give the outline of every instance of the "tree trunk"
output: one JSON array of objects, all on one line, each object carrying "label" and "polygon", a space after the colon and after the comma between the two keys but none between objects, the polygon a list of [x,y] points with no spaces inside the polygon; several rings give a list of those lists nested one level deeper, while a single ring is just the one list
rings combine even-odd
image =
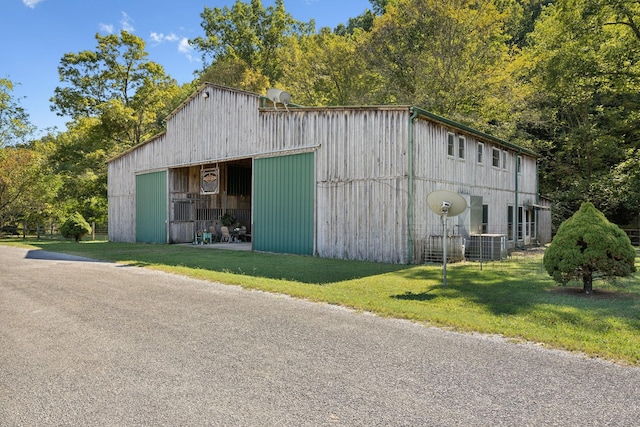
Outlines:
[{"label": "tree trunk", "polygon": [[585,273],[583,276],[583,289],[584,293],[588,295],[592,293],[592,280],[593,280],[591,271],[590,273]]}]

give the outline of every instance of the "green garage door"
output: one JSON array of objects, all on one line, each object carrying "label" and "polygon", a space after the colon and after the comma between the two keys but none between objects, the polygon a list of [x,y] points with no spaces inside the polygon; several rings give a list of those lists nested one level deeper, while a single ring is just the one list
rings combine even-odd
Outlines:
[{"label": "green garage door", "polygon": [[167,198],[167,171],[151,173],[136,176],[136,241],[148,243],[167,243],[167,213],[168,209]]},{"label": "green garage door", "polygon": [[253,200],[254,204],[252,237],[254,250],[272,252],[309,255],[313,255],[314,221],[314,153],[309,153],[255,160],[254,169],[254,183]]}]

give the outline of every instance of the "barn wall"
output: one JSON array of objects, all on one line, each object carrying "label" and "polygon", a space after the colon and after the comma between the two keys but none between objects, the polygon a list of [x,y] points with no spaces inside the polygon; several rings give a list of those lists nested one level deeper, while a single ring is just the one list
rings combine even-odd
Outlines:
[{"label": "barn wall", "polygon": [[[508,221],[507,214],[507,206],[516,206],[516,175],[518,191],[517,205],[523,207],[537,202],[537,180],[536,159],[525,153],[518,153],[511,148],[486,140],[481,140],[476,136],[432,121],[419,119],[414,122],[415,145],[414,168],[415,179],[414,214],[415,223],[414,234],[418,247],[432,235],[442,235],[442,227],[440,217],[431,211],[426,202],[426,198],[429,193],[436,190],[448,190],[462,194],[469,202],[469,196],[482,196],[482,203],[489,206],[489,218],[487,234],[507,234]],[[466,238],[471,234],[479,234],[481,230],[470,230],[469,210],[457,218],[449,221],[449,234],[460,235]],[[449,155],[448,148],[449,133],[454,136],[455,146],[453,156]],[[500,155],[499,167],[493,167],[493,148],[498,148]],[[464,158],[460,158],[458,152],[459,136],[464,138]],[[516,160],[519,154],[521,158],[521,173],[516,173]],[[481,142],[483,149],[482,164],[478,160],[478,146]],[[506,160],[503,164],[503,158],[506,154]]]},{"label": "barn wall", "polygon": [[197,164],[224,159],[244,157],[254,152],[259,144],[259,129],[258,116],[259,99],[257,95],[244,92],[211,88],[202,90],[169,119],[167,126],[167,139],[172,142],[166,147],[158,161],[171,166]]},{"label": "barn wall", "polygon": [[136,242],[135,224],[136,220],[135,210],[136,204],[136,174],[146,172],[162,170],[161,164],[156,161],[156,157],[161,153],[163,148],[166,144],[166,134],[161,134],[133,150],[109,162],[108,167],[108,198],[109,240],[120,242]]},{"label": "barn wall", "polygon": [[[406,107],[322,108],[260,108],[260,98],[254,94],[213,86],[204,86],[168,118],[167,132],[145,143],[109,163],[109,228],[111,241],[135,241],[135,174],[168,169],[171,197],[183,196],[186,176],[196,173],[199,165],[243,158],[259,159],[314,151],[315,209],[315,254],[324,257],[403,263],[411,262],[412,248],[438,230],[439,218],[428,209],[425,197],[433,190],[444,189],[470,196],[482,196],[484,203],[490,205],[490,232],[506,234],[507,205],[514,205],[516,151],[508,147],[500,147],[501,156],[506,152],[506,168],[492,166],[492,140],[484,141],[484,162],[477,163],[477,135],[435,121],[420,114],[414,122],[413,153],[409,153],[410,109]],[[522,173],[518,175],[518,205],[536,202],[536,163],[533,157],[523,155]],[[465,160],[447,154],[448,133],[465,137]],[[414,227],[409,229],[408,210],[413,202]],[[409,188],[409,164],[412,160],[414,173],[413,188]],[[191,235],[191,230],[175,230],[176,235]]]},{"label": "barn wall", "polygon": [[321,108],[280,110],[266,109],[261,111],[263,126],[260,148],[266,156],[282,155],[294,150],[316,150],[315,163],[316,254],[322,257],[390,262],[406,262],[406,223],[407,168],[406,145],[407,138],[408,108],[388,108]]}]

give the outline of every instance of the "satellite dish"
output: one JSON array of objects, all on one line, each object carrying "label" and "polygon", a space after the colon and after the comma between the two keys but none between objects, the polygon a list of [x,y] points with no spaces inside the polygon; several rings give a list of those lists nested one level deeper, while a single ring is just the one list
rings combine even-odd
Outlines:
[{"label": "satellite dish", "polygon": [[427,204],[432,211],[438,215],[445,215],[448,217],[454,217],[464,212],[467,208],[466,200],[459,194],[445,190],[438,190],[430,193],[427,197]]},{"label": "satellite dish", "polygon": [[436,214],[441,216],[443,225],[443,285],[446,286],[447,280],[446,268],[447,264],[447,221],[448,217],[454,217],[464,212],[467,208],[467,204],[465,199],[460,194],[444,190],[438,190],[430,193],[427,197],[427,203],[430,209]]},{"label": "satellite dish", "polygon": [[285,105],[285,106],[289,104],[291,100],[291,95],[287,92],[276,88],[272,88],[267,90],[267,98],[275,104],[280,103]]}]

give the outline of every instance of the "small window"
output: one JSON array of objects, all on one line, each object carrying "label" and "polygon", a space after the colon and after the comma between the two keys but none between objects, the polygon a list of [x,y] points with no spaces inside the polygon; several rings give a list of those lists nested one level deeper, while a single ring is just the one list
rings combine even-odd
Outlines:
[{"label": "small window", "polygon": [[477,146],[477,162],[481,164],[483,163],[483,158],[484,144],[482,143],[478,143]]},{"label": "small window", "polygon": [[507,151],[503,151],[502,154],[502,168],[506,170],[507,168]]},{"label": "small window", "polygon": [[522,158],[521,156],[517,156],[517,173],[521,173],[522,171]]},{"label": "small window", "polygon": [[518,240],[522,240],[523,238],[523,208],[520,206],[518,209],[517,228]]},{"label": "small window", "polygon": [[495,167],[500,167],[500,150],[496,148],[493,148],[492,153],[492,165]]},{"label": "small window", "polygon": [[512,206],[508,206],[507,221],[507,239],[511,241],[512,240],[513,240],[514,211],[514,207]]},{"label": "small window", "polygon": [[455,135],[451,133],[448,133],[448,143],[447,150],[448,156],[454,156],[455,144]]},{"label": "small window", "polygon": [[489,210],[489,206],[483,203],[482,208],[482,219],[481,232],[484,234],[488,233]]},{"label": "small window", "polygon": [[464,137],[460,136],[458,138],[458,158],[463,159],[465,158],[465,150],[466,140]]}]

